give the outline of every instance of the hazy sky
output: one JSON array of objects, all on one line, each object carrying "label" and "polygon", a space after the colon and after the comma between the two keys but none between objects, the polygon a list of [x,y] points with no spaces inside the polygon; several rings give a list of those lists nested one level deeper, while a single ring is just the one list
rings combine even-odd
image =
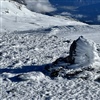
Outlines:
[{"label": "hazy sky", "polygon": [[27,5],[27,9],[28,7],[29,9],[34,11],[43,13],[44,12],[50,12],[56,10],[50,3],[49,0],[25,0]]}]

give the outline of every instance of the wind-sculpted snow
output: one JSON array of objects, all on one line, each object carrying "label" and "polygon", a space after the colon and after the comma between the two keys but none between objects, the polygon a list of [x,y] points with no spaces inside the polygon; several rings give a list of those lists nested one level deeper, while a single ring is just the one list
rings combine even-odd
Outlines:
[{"label": "wind-sculpted snow", "polygon": [[92,42],[94,41],[89,41],[81,36],[82,37],[79,37],[76,41],[75,40],[76,44],[75,54],[72,55],[75,57],[75,63],[77,63],[81,65],[79,66],[84,66],[90,64],[88,65],[93,65],[94,64],[95,68],[97,66],[99,65],[97,65],[95,65],[97,62],[99,64],[100,62],[100,58],[98,54],[96,43]]}]

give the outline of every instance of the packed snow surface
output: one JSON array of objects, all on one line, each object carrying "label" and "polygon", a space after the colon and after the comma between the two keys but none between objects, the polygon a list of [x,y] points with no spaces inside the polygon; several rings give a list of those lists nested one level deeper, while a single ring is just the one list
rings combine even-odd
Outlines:
[{"label": "packed snow surface", "polygon": [[[27,33],[23,34],[11,33],[10,34],[6,33],[2,33],[0,34],[1,38],[0,43],[1,41],[0,48],[0,75],[1,83],[0,81],[1,93],[1,100],[5,99],[8,100],[19,100],[19,99],[24,100],[46,100],[54,100],[79,99],[86,99],[99,100],[100,98],[100,85],[99,81],[93,81],[96,79],[100,76],[100,70],[95,70],[91,71],[87,70],[84,71],[75,78],[70,79],[58,77],[53,79],[48,76],[45,72],[43,68],[44,65],[51,63],[61,56],[66,56],[68,55],[70,43],[67,43],[68,39],[70,42],[72,38],[67,38],[67,36],[62,38],[62,37],[51,35],[53,36],[49,36],[49,34],[42,34],[36,33],[31,34]],[[71,69],[66,71],[69,73],[73,73],[72,72],[80,69]],[[98,46],[98,50],[100,50],[99,44]],[[98,66],[100,67],[100,63]],[[87,79],[84,78],[87,77]],[[99,54],[100,56],[100,51]]]},{"label": "packed snow surface", "polygon": [[[24,5],[19,5],[19,4],[12,1],[6,0],[2,0],[0,1],[1,5],[0,6],[1,10],[0,17],[2,25],[0,35],[0,100],[88,100],[100,100],[100,70],[95,68],[95,64],[93,62],[92,67],[88,66],[88,63],[85,67],[73,69],[66,69],[66,71],[67,75],[72,76],[74,77],[69,77],[71,78],[63,77],[57,77],[53,78],[49,76],[44,68],[44,66],[50,64],[60,57],[65,57],[69,55],[69,50],[71,43],[75,40],[80,36],[84,36],[84,39],[85,37],[87,41],[93,40],[95,42],[90,43],[89,46],[90,48],[94,47],[95,48],[92,52],[89,48],[90,58],[91,54],[97,54],[92,58],[89,59],[90,61],[94,59],[97,60],[99,59],[100,55],[100,26],[93,26],[85,24],[81,22],[76,21],[70,18],[66,18],[59,16],[52,16],[54,17],[44,15],[29,11]],[[99,68],[100,66],[100,62],[98,60],[98,64],[96,62],[97,67]],[[82,72],[78,74],[74,76],[73,76],[73,75],[78,72]],[[83,53],[84,50],[85,52],[85,47],[83,50],[81,49]],[[95,44],[91,46],[92,43]],[[76,66],[78,65],[74,65],[72,66]]]}]

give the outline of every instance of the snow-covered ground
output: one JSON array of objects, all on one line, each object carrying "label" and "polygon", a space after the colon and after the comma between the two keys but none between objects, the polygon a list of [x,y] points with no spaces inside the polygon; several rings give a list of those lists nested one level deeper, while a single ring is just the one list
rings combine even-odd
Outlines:
[{"label": "snow-covered ground", "polygon": [[84,23],[78,22],[74,20],[72,20],[68,18],[61,18],[60,16],[60,18],[43,15],[38,13],[32,12],[25,7],[25,6],[12,1],[6,0],[1,0],[0,3],[0,13],[1,11],[0,16],[0,23],[2,23],[2,31],[20,31],[29,30],[33,31],[31,30],[36,30],[40,28],[42,29],[44,28],[48,28],[52,26],[56,26],[69,25],[85,25]]},{"label": "snow-covered ground", "polygon": [[[84,36],[87,39],[95,41],[97,43],[97,47],[99,56],[100,56],[100,27],[99,25],[95,26],[91,26],[74,20],[70,18],[66,18],[59,16],[53,17],[44,15],[29,11],[25,6],[21,5],[21,9],[18,3],[13,2],[6,0],[2,0],[0,1],[1,5],[0,7],[1,12],[0,17],[1,21],[0,44],[0,100],[99,100],[100,98],[100,69],[96,70],[88,69],[71,69],[67,70],[68,73],[72,73],[76,71],[82,70],[82,73],[81,73],[74,78],[70,79],[66,78],[58,77],[52,79],[44,70],[44,66],[51,63],[60,57],[66,57],[69,53],[69,49],[72,42],[80,36]],[[98,66],[100,67],[100,63]]]},{"label": "snow-covered ground", "polygon": [[[12,34],[2,33],[1,35],[0,33],[1,38],[0,43],[0,60],[0,75],[1,83],[0,81],[1,93],[1,100],[28,100],[58,100],[75,99],[77,100],[82,99],[87,100],[85,99],[99,100],[100,98],[100,83],[96,81],[94,81],[95,78],[100,76],[100,72],[99,69],[97,74],[93,71],[85,71],[79,75],[79,79],[78,77],[74,79],[70,79],[58,77],[54,79],[52,79],[48,76],[47,76],[43,70],[43,66],[56,60],[58,57],[63,56],[67,56],[68,54],[70,43],[67,43],[67,40],[72,40],[73,37],[67,38],[67,34],[66,37],[62,38],[58,36],[53,36],[42,34],[27,34],[29,33],[23,34]],[[84,76],[89,76],[89,78],[88,79],[80,78],[81,77],[86,77]],[[69,70],[69,72],[73,71],[74,70]],[[98,49],[100,50],[100,48],[98,45]],[[100,51],[99,54],[100,56]]]}]

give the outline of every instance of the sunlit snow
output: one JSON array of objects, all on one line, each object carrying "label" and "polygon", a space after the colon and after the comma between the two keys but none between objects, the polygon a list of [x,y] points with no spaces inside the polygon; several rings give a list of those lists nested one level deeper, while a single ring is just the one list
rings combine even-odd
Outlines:
[{"label": "sunlit snow", "polygon": [[[0,21],[1,25],[0,38],[0,100],[100,100],[100,69],[95,68],[100,66],[100,25],[88,25],[84,23],[80,22],[68,17],[54,16],[49,16],[30,11],[23,5],[15,2],[11,0],[0,0]],[[66,77],[56,76],[58,77],[51,77],[45,69],[44,67],[51,64],[60,57],[65,57],[69,55],[70,46],[79,36],[83,36],[87,44],[81,41],[78,42],[79,47],[77,49],[78,58],[76,58],[76,63],[84,65],[85,62],[85,66],[72,69],[77,66],[77,64],[73,64],[70,69],[64,69],[65,74],[66,72]],[[84,56],[82,60],[81,58],[84,54],[84,51],[88,57],[87,61]],[[84,48],[84,46],[87,47],[88,48]]]}]

